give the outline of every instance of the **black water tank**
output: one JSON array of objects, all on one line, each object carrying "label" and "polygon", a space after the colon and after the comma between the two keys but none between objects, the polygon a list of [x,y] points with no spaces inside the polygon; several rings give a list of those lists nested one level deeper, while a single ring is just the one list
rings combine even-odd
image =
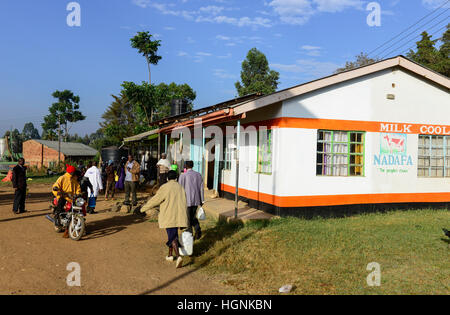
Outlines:
[{"label": "black water tank", "polygon": [[175,116],[183,114],[187,112],[188,110],[188,104],[187,100],[183,99],[176,99],[172,101],[171,106],[171,116]]},{"label": "black water tank", "polygon": [[128,153],[128,149],[124,147],[123,146],[120,150],[117,146],[110,146],[112,147],[108,147],[102,148],[101,153],[102,161],[108,162],[107,161],[111,160],[115,162],[119,162],[122,157],[127,157]]}]

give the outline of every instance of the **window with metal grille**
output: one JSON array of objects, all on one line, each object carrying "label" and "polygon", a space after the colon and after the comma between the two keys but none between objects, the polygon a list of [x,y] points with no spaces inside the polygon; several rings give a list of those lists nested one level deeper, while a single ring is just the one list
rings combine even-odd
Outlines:
[{"label": "window with metal grille", "polygon": [[365,152],[364,148],[365,132],[343,131],[318,130],[317,151],[317,155],[316,174],[320,176],[364,176],[364,163],[365,159],[364,152]]},{"label": "window with metal grille", "polygon": [[441,136],[419,135],[418,167],[418,177],[450,177],[450,136]]},{"label": "window with metal grille", "polygon": [[258,131],[258,147],[257,168],[257,173],[270,174],[272,173],[272,130],[268,130],[262,131],[263,130]]},{"label": "window with metal grille", "polygon": [[228,136],[226,137],[226,141],[224,153],[224,169],[227,170],[231,170],[232,168],[232,161],[236,159],[236,149],[237,147],[236,134],[232,134],[234,135]]}]

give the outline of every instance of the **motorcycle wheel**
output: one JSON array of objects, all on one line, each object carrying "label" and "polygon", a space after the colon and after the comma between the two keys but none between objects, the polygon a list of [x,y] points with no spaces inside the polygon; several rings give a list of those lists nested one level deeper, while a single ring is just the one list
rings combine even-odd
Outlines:
[{"label": "motorcycle wheel", "polygon": [[69,236],[72,240],[76,241],[80,240],[83,235],[84,235],[85,229],[85,219],[81,216],[76,215],[69,225]]}]

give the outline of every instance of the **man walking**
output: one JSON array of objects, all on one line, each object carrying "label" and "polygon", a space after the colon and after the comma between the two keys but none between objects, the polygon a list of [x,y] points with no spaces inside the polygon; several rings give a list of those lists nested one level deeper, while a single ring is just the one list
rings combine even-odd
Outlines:
[{"label": "man walking", "polygon": [[171,165],[168,159],[167,160],[167,156],[164,152],[162,155],[161,153],[161,158],[158,162],[157,165],[159,176],[159,185],[161,186],[167,182],[167,175],[170,169]]},{"label": "man walking", "polygon": [[92,214],[96,214],[95,210],[95,206],[96,202],[99,192],[103,190],[103,184],[100,170],[96,167],[94,162],[90,162],[89,165],[90,167],[86,172],[84,176],[87,177],[92,185],[92,189],[88,187],[88,197],[90,201],[92,197],[96,201],[92,202],[89,206],[89,201],[88,204],[88,213]]},{"label": "man walking", "polygon": [[181,228],[185,228],[188,224],[188,220],[186,210],[186,194],[183,188],[176,182],[177,172],[173,171],[168,171],[168,182],[159,189],[156,195],[147,202],[140,210],[140,212],[146,212],[158,206],[159,206],[159,215],[158,217],[159,227],[166,230],[168,237],[168,241],[166,244],[169,249],[169,253],[165,260],[170,261],[174,261],[173,253],[174,251],[177,258],[176,263],[176,268],[181,268],[183,260],[179,252],[179,247],[178,230]]},{"label": "man walking", "polygon": [[25,208],[26,192],[27,188],[26,167],[24,166],[25,162],[24,158],[20,158],[17,165],[13,168],[12,175],[12,179],[13,187],[15,190],[14,202],[13,207],[13,213],[18,214],[26,212]]},{"label": "man walking", "polygon": [[201,174],[193,170],[192,169],[194,165],[193,161],[186,161],[185,164],[186,172],[181,174],[179,180],[179,184],[183,187],[186,192],[187,206],[187,213],[189,224],[187,230],[193,234],[193,227],[195,231],[195,239],[201,239],[201,228],[198,220],[196,217],[197,207],[203,205],[204,201],[204,195],[203,180]]},{"label": "man walking", "polygon": [[132,155],[128,155],[128,160],[125,164],[125,198],[124,205],[130,205],[130,192],[132,195],[132,205],[135,206],[137,205],[137,193],[136,195],[137,184],[139,180],[140,174],[140,164],[136,161],[134,159]]}]

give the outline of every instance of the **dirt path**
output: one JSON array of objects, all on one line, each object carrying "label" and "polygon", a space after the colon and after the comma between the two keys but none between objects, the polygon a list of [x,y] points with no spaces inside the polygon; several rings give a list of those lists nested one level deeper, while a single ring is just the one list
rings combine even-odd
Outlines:
[{"label": "dirt path", "polygon": [[[158,228],[157,224],[128,215],[110,212],[106,212],[113,204],[100,197],[97,209],[100,213],[95,215],[88,215],[87,221],[89,234],[79,242],[63,239],[61,234],[56,234],[53,230],[52,223],[44,217],[51,212],[48,208],[49,200],[49,185],[30,186],[31,197],[27,200],[27,214],[13,215],[12,208],[13,189],[6,187],[0,187],[0,294],[196,294],[229,294],[228,289],[199,271],[189,266],[179,269],[175,269],[175,264],[166,262],[164,258],[167,253],[165,248],[166,236],[165,231]],[[66,283],[66,277],[70,272],[65,269],[70,262],[77,262],[81,267],[81,287],[69,287]]]}]

